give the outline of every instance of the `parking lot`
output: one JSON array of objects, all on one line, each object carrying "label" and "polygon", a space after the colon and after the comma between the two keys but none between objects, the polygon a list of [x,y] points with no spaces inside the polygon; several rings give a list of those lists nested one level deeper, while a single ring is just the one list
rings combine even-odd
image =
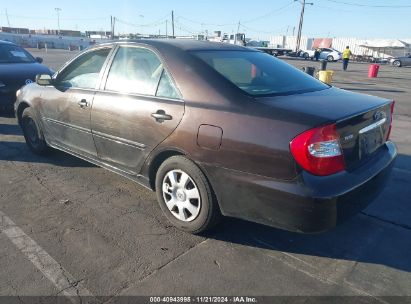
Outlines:
[{"label": "parking lot", "polygon": [[[388,185],[380,197],[364,211],[343,225],[327,233],[318,235],[302,235],[228,218],[214,231],[202,236],[195,236],[178,231],[163,216],[153,193],[136,184],[110,172],[58,151],[45,158],[36,156],[29,151],[14,118],[0,114],[0,232],[0,296],[43,296],[66,295],[80,303],[80,298],[99,302],[116,300],[112,296],[212,296],[360,296],[356,301],[388,303],[399,300],[390,296],[404,296],[404,300],[411,301],[411,68],[396,68],[389,66],[381,66],[379,78],[367,79],[368,64],[350,64],[348,72],[343,72],[341,63],[330,63],[328,68],[335,71],[334,85],[351,91],[395,99],[396,105],[392,139],[399,146],[399,155]],[[43,57],[46,65],[55,70],[76,53],[61,50],[57,51],[30,50],[34,56]],[[320,67],[318,62],[284,59],[298,67],[309,66]]]}]

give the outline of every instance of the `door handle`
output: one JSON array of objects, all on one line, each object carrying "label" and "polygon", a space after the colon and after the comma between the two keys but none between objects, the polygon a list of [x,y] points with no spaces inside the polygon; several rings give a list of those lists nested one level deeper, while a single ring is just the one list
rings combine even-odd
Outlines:
[{"label": "door handle", "polygon": [[79,101],[78,104],[81,108],[84,108],[88,106],[88,103],[86,99],[83,99]]},{"label": "door handle", "polygon": [[172,120],[172,116],[167,114],[166,113],[164,110],[159,110],[155,113],[152,113],[151,115],[157,122],[162,123],[166,120]]}]

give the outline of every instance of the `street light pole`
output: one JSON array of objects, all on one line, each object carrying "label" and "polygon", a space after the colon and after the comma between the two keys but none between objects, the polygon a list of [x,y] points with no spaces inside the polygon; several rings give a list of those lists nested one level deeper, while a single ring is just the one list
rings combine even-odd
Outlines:
[{"label": "street light pole", "polygon": [[295,0],[293,1],[298,1],[300,2],[302,6],[300,18],[298,30],[296,45],[296,47],[295,51],[298,52],[300,48],[302,31],[304,15],[305,11],[305,6],[308,5],[312,5],[315,3],[306,3],[306,0]]},{"label": "street light pole", "polygon": [[144,36],[143,34],[144,20],[144,15],[140,14],[139,16],[141,19],[140,31],[140,35],[143,39]]},{"label": "street light pole", "polygon": [[58,29],[58,34],[60,37],[60,11],[62,11],[62,9],[60,8],[55,8],[56,13],[57,13]]}]

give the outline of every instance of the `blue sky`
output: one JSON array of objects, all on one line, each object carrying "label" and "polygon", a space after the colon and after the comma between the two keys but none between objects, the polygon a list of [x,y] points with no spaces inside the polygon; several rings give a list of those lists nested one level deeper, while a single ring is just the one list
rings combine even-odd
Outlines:
[{"label": "blue sky", "polygon": [[[57,16],[55,8],[61,8],[60,17],[61,29],[96,30],[110,30],[110,15],[114,15],[119,19],[117,23],[116,32],[122,32],[165,33],[167,19],[170,34],[171,10],[175,10],[177,35],[186,35],[199,32],[221,30],[227,33],[236,33],[239,21],[241,30],[249,37],[265,39],[272,35],[287,34],[291,35],[299,20],[301,5],[293,0],[190,0],[133,0],[100,1],[90,0],[51,1],[50,0],[32,1],[14,0],[12,1],[0,0],[0,25],[8,26],[5,11],[7,9],[11,26],[35,28],[57,28]],[[315,4],[306,8],[303,35],[311,37],[346,37],[369,38],[411,38],[411,0],[306,0]],[[369,5],[376,6],[409,6],[407,7],[368,7]],[[355,5],[343,4],[342,2],[350,3]]]}]

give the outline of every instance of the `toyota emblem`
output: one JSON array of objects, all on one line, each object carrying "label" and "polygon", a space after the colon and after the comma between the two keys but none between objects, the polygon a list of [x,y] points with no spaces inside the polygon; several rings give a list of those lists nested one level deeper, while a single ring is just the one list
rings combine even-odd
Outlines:
[{"label": "toyota emblem", "polygon": [[31,83],[32,83],[34,82],[30,79],[26,79],[28,80],[25,80],[25,84],[27,85]]},{"label": "toyota emblem", "polygon": [[378,121],[383,119],[386,118],[387,118],[387,117],[386,113],[382,111],[379,111],[375,113],[373,119],[374,117],[374,121]]}]

